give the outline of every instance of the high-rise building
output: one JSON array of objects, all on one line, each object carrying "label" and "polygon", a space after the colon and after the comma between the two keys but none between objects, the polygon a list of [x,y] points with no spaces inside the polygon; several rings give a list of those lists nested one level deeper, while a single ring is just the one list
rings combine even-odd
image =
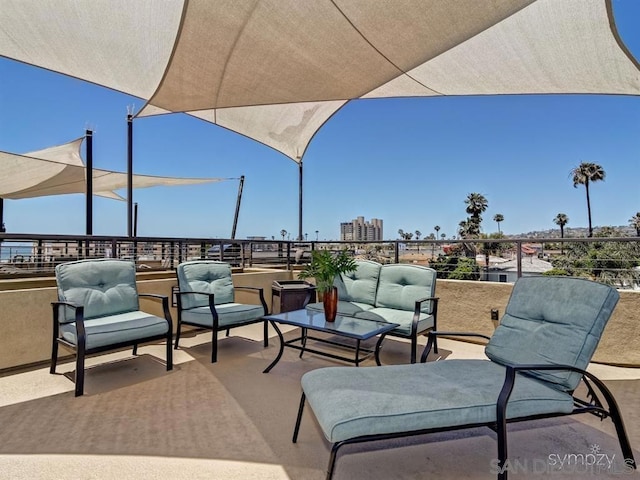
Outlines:
[{"label": "high-rise building", "polygon": [[350,222],[344,222],[340,224],[340,241],[383,241],[383,220],[372,218],[370,222],[369,221],[365,222],[364,217],[360,216]]}]

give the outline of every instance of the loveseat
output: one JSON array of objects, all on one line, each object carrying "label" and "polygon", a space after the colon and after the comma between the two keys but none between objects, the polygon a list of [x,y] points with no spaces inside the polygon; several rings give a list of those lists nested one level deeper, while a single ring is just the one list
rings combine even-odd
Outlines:
[{"label": "loveseat", "polygon": [[[411,363],[416,363],[417,337],[430,330],[435,330],[437,325],[437,312],[438,298],[434,296],[436,284],[436,271],[430,268],[412,264],[388,264],[384,265],[368,260],[356,260],[357,268],[354,272],[338,275],[333,283],[338,289],[339,300],[338,305],[338,314],[399,324],[387,335],[411,339]],[[307,305],[307,309],[323,311],[322,302]]]}]

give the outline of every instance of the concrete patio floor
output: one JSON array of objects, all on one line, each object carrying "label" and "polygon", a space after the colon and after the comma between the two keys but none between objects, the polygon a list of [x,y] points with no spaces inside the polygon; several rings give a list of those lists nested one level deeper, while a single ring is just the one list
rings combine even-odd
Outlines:
[{"label": "concrete patio floor", "polygon": [[[301,358],[290,350],[269,374],[260,373],[277,354],[277,337],[271,338],[269,348],[262,348],[260,324],[234,330],[231,337],[221,338],[218,364],[210,364],[210,334],[204,333],[183,337],[180,350],[175,351],[175,369],[165,372],[163,345],[141,346],[138,357],[131,357],[130,350],[91,358],[83,397],[73,397],[72,362],[61,364],[57,375],[51,375],[45,367],[0,377],[0,479],[232,479],[317,480],[324,478],[330,450],[310,411],[306,409],[297,445],[290,441],[300,395],[300,376],[308,370],[341,363],[307,353]],[[488,429],[479,428],[348,447],[338,459],[335,479],[446,478],[493,479],[491,460],[495,458],[495,434]],[[621,470],[621,455],[612,423],[584,415],[515,424],[509,427],[510,459],[517,460],[528,470],[510,473],[510,478],[621,478],[637,478],[638,473]],[[640,370],[591,364],[589,370],[607,383],[619,403],[636,458],[640,460]],[[619,467],[596,473],[575,468],[552,472],[548,467],[551,458],[590,452],[596,448]],[[446,339],[442,340],[438,357],[429,357],[429,362],[447,358],[484,358],[482,346]],[[383,363],[407,363],[408,344],[388,339],[382,352]],[[374,365],[369,359],[363,367]]]}]

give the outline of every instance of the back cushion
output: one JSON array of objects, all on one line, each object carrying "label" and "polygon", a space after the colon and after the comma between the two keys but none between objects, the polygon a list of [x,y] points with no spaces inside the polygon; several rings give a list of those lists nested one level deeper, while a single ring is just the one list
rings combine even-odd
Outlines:
[{"label": "back cushion", "polygon": [[[234,292],[231,269],[228,263],[216,261],[192,261],[179,264],[177,268],[177,276],[180,291],[187,292],[201,292],[209,294],[213,292],[215,304],[230,303],[234,301]],[[182,305],[185,309],[209,305],[209,300],[207,295],[182,295],[181,299]]]},{"label": "back cushion", "polygon": [[356,271],[343,274],[336,278],[334,284],[338,289],[338,295],[340,300],[374,305],[376,298],[376,291],[380,272],[381,264],[372,261],[364,260],[356,260],[357,267]]},{"label": "back cushion", "polygon": [[[502,364],[563,364],[585,369],[594,353],[605,326],[619,298],[618,292],[612,287],[587,280],[567,277],[541,277],[521,277],[515,284],[504,315],[485,350],[489,359]],[[577,386],[581,377],[578,373],[552,372],[535,372],[535,376],[557,384],[561,390],[573,391]]]},{"label": "back cushion", "polygon": [[[59,300],[71,302],[84,307],[84,318],[88,319],[139,310],[138,295],[136,285],[136,271],[134,262],[111,259],[92,259],[75,261],[57,265],[55,271],[58,295]],[[71,322],[75,320],[75,312],[71,309],[67,308],[61,322]]]},{"label": "back cushion", "polygon": [[[436,273],[434,269],[418,265],[390,264],[381,266],[379,283],[375,306],[379,307],[413,311],[415,307],[416,300],[434,296],[436,283]],[[422,303],[422,313],[432,313],[432,301]]]}]

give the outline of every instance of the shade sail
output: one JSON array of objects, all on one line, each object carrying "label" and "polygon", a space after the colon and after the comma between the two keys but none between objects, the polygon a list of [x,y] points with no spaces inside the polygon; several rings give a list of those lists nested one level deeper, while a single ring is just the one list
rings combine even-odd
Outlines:
[{"label": "shade sail", "polygon": [[135,0],[106,0],[87,2],[68,0],[3,0],[0,21],[0,55],[96,83],[149,100],[138,116],[184,112],[235,131],[274,148],[299,162],[315,132],[344,104],[353,99],[416,96],[526,94],[640,94],[640,67],[623,45],[615,29],[610,0],[237,0]]},{"label": "shade sail", "polygon": [[[71,142],[21,155],[0,151],[0,198],[11,199],[18,199],[74,193],[86,193],[86,180],[87,170],[79,153],[83,137]],[[123,200],[114,190],[127,187],[127,173],[92,168],[93,193],[100,196]],[[141,175],[133,175],[133,188],[197,184],[229,180],[224,178],[184,178]]]}]

